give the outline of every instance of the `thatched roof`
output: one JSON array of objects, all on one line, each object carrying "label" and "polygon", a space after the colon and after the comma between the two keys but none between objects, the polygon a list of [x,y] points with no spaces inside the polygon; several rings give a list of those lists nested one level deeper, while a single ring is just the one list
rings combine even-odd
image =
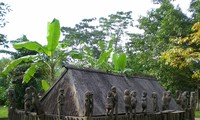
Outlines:
[{"label": "thatched roof", "polygon": [[[57,114],[57,98],[59,91],[60,87],[64,89],[64,93],[66,97],[64,109],[65,111],[65,115],[72,116],[83,116],[84,110],[84,105],[85,95],[86,91],[90,91],[93,93],[94,101],[94,107],[93,114],[96,115],[104,115],[105,113],[105,104],[107,92],[110,91],[110,90],[112,86],[116,86],[119,98],[119,103],[118,107],[119,111],[118,113],[120,114],[125,113],[123,95],[124,97],[124,90],[127,89],[132,90],[136,90],[137,94],[137,98],[138,102],[137,107],[137,112],[141,112],[141,102],[140,104],[141,96],[143,91],[146,91],[148,95],[148,104],[147,108],[148,112],[152,112],[152,105],[151,96],[152,92],[157,92],[158,96],[159,109],[161,110],[161,98],[164,91],[165,91],[161,86],[155,79],[142,77],[127,77],[119,75],[110,74],[108,73],[95,70],[87,69],[83,69],[72,67],[67,67],[66,71],[65,71],[61,77],[53,86],[43,97],[41,100],[43,106],[45,111],[50,114]],[[174,100],[174,99],[172,99],[170,105],[170,109],[174,109],[174,111],[177,107],[177,105]]]}]

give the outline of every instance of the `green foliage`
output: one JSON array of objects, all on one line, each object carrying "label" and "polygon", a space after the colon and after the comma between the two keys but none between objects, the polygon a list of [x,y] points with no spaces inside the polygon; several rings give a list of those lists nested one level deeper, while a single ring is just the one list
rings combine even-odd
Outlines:
[{"label": "green foliage", "polygon": [[7,98],[7,94],[6,87],[2,86],[0,86],[0,105],[4,105]]},{"label": "green foliage", "polygon": [[[175,87],[180,88],[192,88],[192,84],[184,84],[187,86],[188,87],[184,87],[183,84],[180,84],[182,79],[186,83],[186,76],[191,73],[186,70],[176,70],[172,67],[168,68],[163,62],[164,61],[159,61],[158,57],[160,56],[162,52],[166,51],[174,45],[170,40],[177,37],[182,37],[186,36],[188,32],[190,32],[191,21],[186,15],[182,13],[180,8],[178,7],[175,8],[170,2],[170,0],[166,0],[162,1],[158,0],[153,1],[160,5],[158,8],[148,11],[146,16],[141,16],[138,21],[139,23],[138,28],[145,32],[142,34],[130,34],[130,42],[126,43],[127,59],[127,64],[132,70],[133,74],[139,75],[152,76],[157,78],[161,82],[164,87],[171,90]],[[174,87],[169,87],[172,86]]]},{"label": "green foliage", "polygon": [[89,48],[92,53],[96,59],[97,58],[98,58],[100,54],[100,53],[97,43],[98,45],[99,40],[104,40],[106,34],[101,30],[99,30],[99,26],[95,26],[94,27],[93,22],[96,22],[96,18],[93,18],[89,19],[84,19],[79,23],[77,24],[73,27],[62,27],[61,30],[65,38],[62,41],[62,47],[65,48],[70,46],[73,50],[78,50],[79,52],[83,52],[85,48],[85,47]]},{"label": "green foliage", "polygon": [[8,118],[8,107],[4,106],[0,106],[0,112],[1,110],[0,114],[0,118]]},{"label": "green foliage", "polygon": [[200,111],[195,111],[195,116],[196,118],[200,118]]},{"label": "green foliage", "polygon": [[[20,64],[21,63],[32,62],[32,64],[25,72],[23,78],[23,82],[28,83],[34,75],[35,74],[37,69],[40,67],[41,63],[43,63],[47,64],[50,70],[50,77],[52,82],[54,81],[54,77],[55,71],[54,72],[56,62],[53,54],[56,50],[55,50],[58,45],[58,41],[60,36],[60,25],[58,20],[54,19],[51,23],[48,23],[48,34],[47,39],[48,43],[47,46],[43,46],[36,42],[31,42],[15,43],[14,46],[16,49],[20,49],[24,48],[28,50],[36,51],[37,53],[37,55],[32,56],[30,55],[21,57],[13,61],[9,66],[4,69],[3,73],[7,74],[10,71],[16,66]],[[48,57],[46,56],[49,56],[50,62],[48,61]],[[46,57],[46,58],[44,57],[45,55]]]},{"label": "green foliage", "polygon": [[116,71],[124,72],[123,71],[125,70],[127,61],[126,60],[126,54],[122,53],[118,56],[117,54],[113,54],[112,59],[112,61],[115,67],[114,67]]},{"label": "green foliage", "polygon": [[191,0],[189,11],[193,14],[191,15],[192,17],[191,18],[193,19],[191,19],[193,22],[194,23],[198,22],[200,19],[200,1],[198,0]]},{"label": "green foliage", "polygon": [[36,51],[36,52],[45,54],[50,55],[50,54],[47,49],[47,48],[42,46],[42,45],[37,42],[33,41],[26,41],[28,42],[16,43],[12,46],[16,49],[20,49],[24,48],[30,50]]},{"label": "green foliage", "polygon": [[58,20],[54,19],[51,23],[49,21],[48,24],[48,29],[47,42],[48,40],[47,45],[47,50],[51,52],[50,56],[49,54],[50,57],[55,50],[58,45],[58,43],[60,36],[60,24]]},{"label": "green foliage", "polygon": [[114,45],[115,50],[119,50],[117,48],[119,47],[118,44],[119,41],[121,41],[121,35],[123,35],[127,34],[127,29],[132,26],[133,19],[132,18],[132,14],[131,16],[132,12],[131,11],[125,12],[120,11],[120,12],[115,13],[117,14],[112,14],[107,17],[109,18],[101,17],[99,20],[100,26],[105,33],[110,36],[110,37],[115,36],[114,44],[115,46]]},{"label": "green foliage", "polygon": [[200,69],[199,71],[200,66],[198,64],[200,60],[200,54],[199,50],[200,44],[200,24],[198,21],[192,28],[192,29],[194,32],[183,38],[179,38],[175,40],[174,40],[177,44],[177,46],[175,46],[167,51],[162,53],[161,60],[162,58],[165,62],[165,64],[181,69],[187,68],[188,69],[193,72],[192,77],[193,78],[199,79],[200,77]]},{"label": "green foliage", "polygon": [[50,88],[50,84],[45,80],[42,80],[42,86],[44,90],[45,91],[46,91]]},{"label": "green foliage", "polygon": [[14,68],[18,65],[23,62],[28,62],[32,61],[36,59],[37,55],[27,55],[29,56],[25,56],[15,60],[13,60],[7,67],[6,66],[2,72],[5,76],[6,75]]},{"label": "green foliage", "polygon": [[[106,47],[109,43],[111,46],[114,42],[115,48],[114,46],[115,50],[119,50],[117,49],[121,44],[118,45],[118,42],[121,41],[121,36],[127,34],[127,30],[131,25],[132,27],[132,21],[131,11],[127,12],[121,12],[123,11],[113,14],[109,15],[106,19],[106,17],[102,17],[97,21],[96,20],[96,18],[88,19],[83,19],[80,23],[76,24],[74,28],[68,27],[62,27],[62,32],[65,37],[62,43],[64,47],[72,47],[72,51],[73,50],[81,52],[85,52],[85,48],[90,49],[91,54],[93,55],[95,59],[99,58],[101,53],[106,51],[105,46],[106,44]],[[113,37],[114,35],[114,41],[108,41],[105,39],[112,39]],[[97,22],[98,22],[94,27],[93,22]],[[112,44],[108,42],[113,42]]]}]

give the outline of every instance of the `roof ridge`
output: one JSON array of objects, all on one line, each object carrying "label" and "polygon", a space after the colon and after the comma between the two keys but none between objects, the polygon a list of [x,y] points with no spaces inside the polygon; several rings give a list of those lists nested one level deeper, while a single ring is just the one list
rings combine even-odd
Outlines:
[{"label": "roof ridge", "polygon": [[64,66],[68,71],[68,69],[81,70],[79,71],[93,72],[97,73],[110,75],[123,77],[132,78],[138,78],[150,80],[156,80],[157,82],[156,78],[151,77],[139,76],[140,75],[132,76],[127,76],[124,74],[120,74],[122,75],[113,73],[111,71],[107,71],[107,72],[100,70],[92,68],[88,68],[84,67],[86,68],[81,68],[77,66],[71,65],[64,65]]}]

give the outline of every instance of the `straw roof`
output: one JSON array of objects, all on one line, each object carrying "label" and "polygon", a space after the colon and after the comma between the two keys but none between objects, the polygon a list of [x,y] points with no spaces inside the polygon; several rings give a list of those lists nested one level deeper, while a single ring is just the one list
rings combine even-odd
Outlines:
[{"label": "straw roof", "polygon": [[[148,103],[147,110],[148,112],[152,112],[152,103],[151,98],[152,92],[157,92],[158,96],[158,103],[160,111],[161,109],[161,99],[162,95],[165,90],[161,86],[155,79],[142,77],[127,77],[119,75],[116,75],[96,70],[88,69],[82,69],[68,66],[63,74],[60,78],[44,96],[41,100],[43,106],[45,111],[49,114],[57,114],[57,98],[59,93],[59,89],[62,88],[64,89],[65,101],[64,105],[65,115],[72,116],[84,116],[85,93],[90,90],[93,94],[94,103],[94,107],[93,114],[96,115],[105,115],[105,104],[107,92],[110,91],[111,87],[116,85],[118,96],[118,113],[121,114],[125,113],[123,95],[124,97],[124,90],[127,89],[132,90],[136,90],[137,94],[137,102],[138,100],[137,108],[137,112],[141,112],[141,100],[142,92],[145,91],[147,92]],[[176,103],[174,99],[172,99],[170,105],[170,109],[176,110],[178,108]]]}]

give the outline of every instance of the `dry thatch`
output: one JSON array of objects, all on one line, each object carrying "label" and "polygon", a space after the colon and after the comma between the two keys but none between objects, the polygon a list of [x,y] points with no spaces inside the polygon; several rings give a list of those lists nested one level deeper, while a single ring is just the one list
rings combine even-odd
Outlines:
[{"label": "dry thatch", "polygon": [[[50,114],[57,114],[57,98],[60,87],[64,89],[64,93],[66,97],[64,109],[65,109],[65,115],[72,116],[83,116],[84,110],[84,106],[85,92],[90,90],[93,94],[94,100],[94,115],[105,115],[105,103],[107,92],[111,90],[109,89],[113,86],[116,86],[119,98],[119,103],[118,107],[119,111],[118,113],[121,114],[125,113],[123,95],[124,97],[124,90],[127,89],[132,90],[136,90],[137,94],[137,98],[138,102],[137,107],[137,112],[141,112],[141,102],[140,104],[141,96],[143,91],[146,91],[148,95],[148,103],[147,110],[148,112],[152,112],[152,105],[151,96],[152,92],[157,92],[158,96],[159,109],[161,110],[161,98],[164,91],[165,91],[157,81],[151,78],[133,77],[128,77],[117,75],[110,74],[103,72],[95,70],[87,69],[82,69],[71,67],[67,67],[67,69],[63,74],[61,77],[45,95],[41,100],[43,106],[45,111]],[[177,105],[174,100],[175,99],[172,99],[170,105],[170,109],[176,110],[177,109]]]}]

